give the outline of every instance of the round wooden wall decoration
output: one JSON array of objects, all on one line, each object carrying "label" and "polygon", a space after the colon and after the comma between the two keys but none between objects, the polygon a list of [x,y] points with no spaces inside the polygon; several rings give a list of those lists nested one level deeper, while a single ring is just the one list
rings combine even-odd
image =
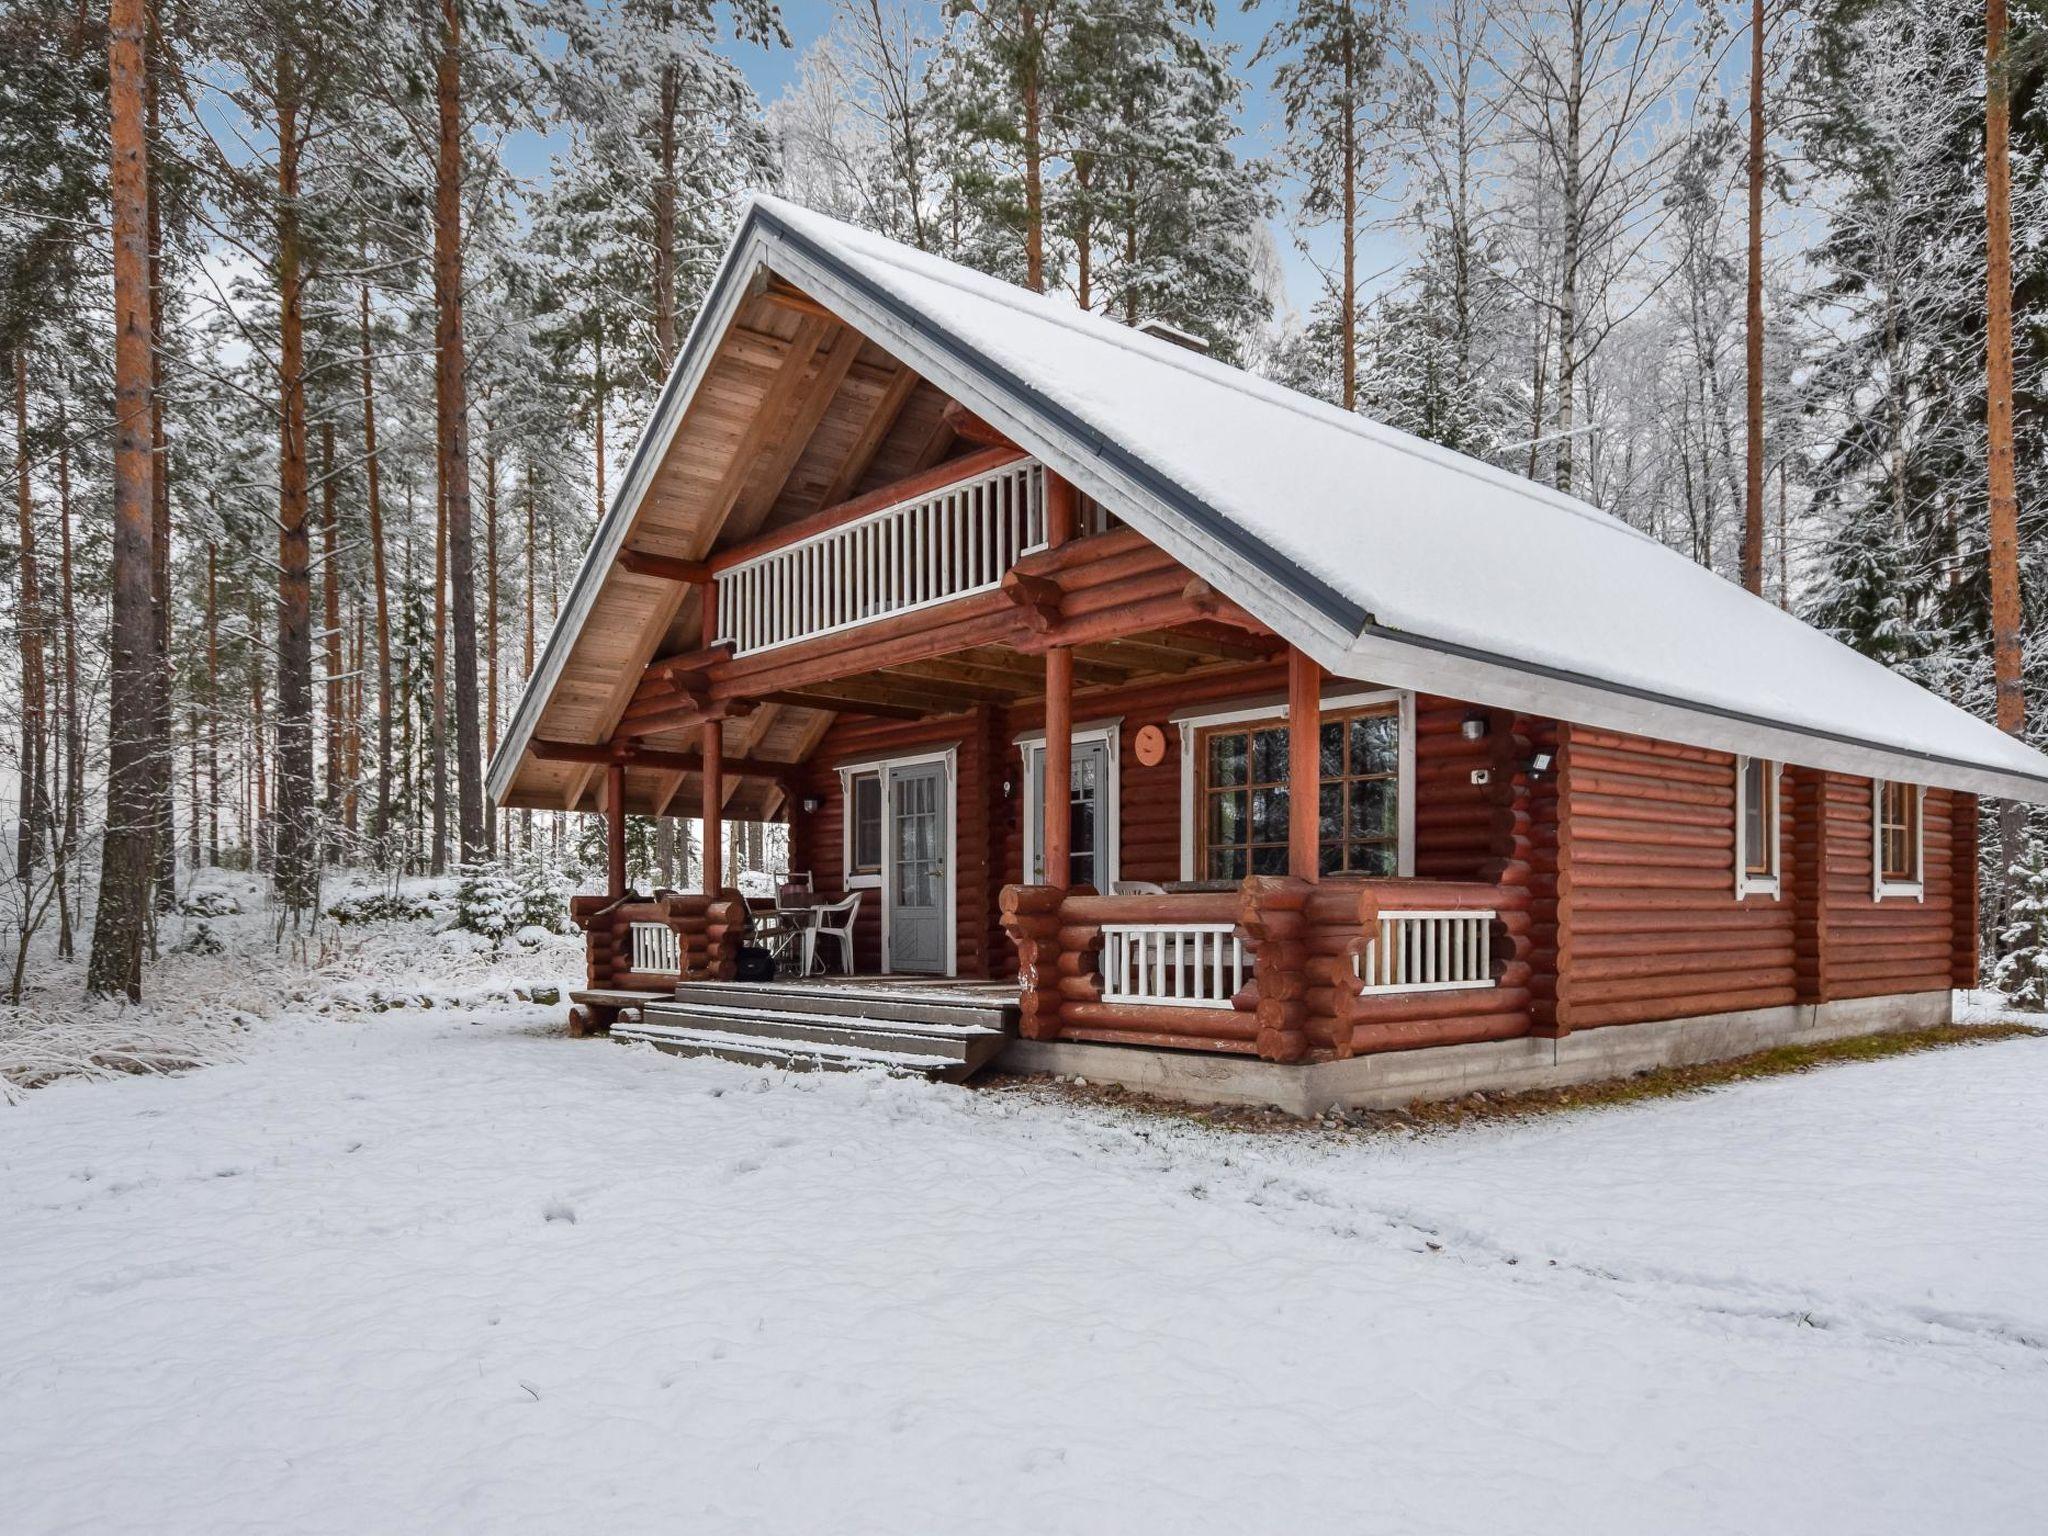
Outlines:
[{"label": "round wooden wall decoration", "polygon": [[1136,732],[1133,743],[1135,756],[1140,764],[1147,767],[1156,766],[1163,761],[1166,749],[1165,732],[1158,725],[1145,725]]}]

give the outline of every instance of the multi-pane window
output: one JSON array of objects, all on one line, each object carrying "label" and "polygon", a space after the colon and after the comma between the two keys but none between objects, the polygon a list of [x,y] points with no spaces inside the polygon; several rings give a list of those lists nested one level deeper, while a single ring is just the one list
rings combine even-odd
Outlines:
[{"label": "multi-pane window", "polygon": [[1920,881],[1920,798],[1917,786],[1899,781],[1878,781],[1876,800],[1877,827],[1876,846],[1880,882],[1890,885],[1910,885]]},{"label": "multi-pane window", "polygon": [[[1289,802],[1288,770],[1289,730],[1283,722],[1269,721],[1210,728],[1200,734],[1197,750],[1200,790],[1197,818],[1200,874],[1207,879],[1239,879],[1248,874],[1283,874],[1287,871]],[[1393,876],[1398,872],[1400,715],[1392,705],[1328,715],[1320,725],[1319,862],[1322,873]]]},{"label": "multi-pane window", "polygon": [[851,828],[849,874],[879,874],[882,863],[882,797],[881,774],[871,771],[853,775],[849,782],[849,815]]}]

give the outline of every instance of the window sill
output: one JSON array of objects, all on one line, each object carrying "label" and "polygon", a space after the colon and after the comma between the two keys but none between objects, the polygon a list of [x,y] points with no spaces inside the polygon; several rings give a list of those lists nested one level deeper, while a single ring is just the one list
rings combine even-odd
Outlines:
[{"label": "window sill", "polygon": [[1915,882],[1880,882],[1874,893],[1874,901],[1882,902],[1887,899],[1925,901],[1924,882]]},{"label": "window sill", "polygon": [[843,888],[849,891],[856,890],[879,889],[882,883],[882,876],[878,873],[849,873],[844,877]]},{"label": "window sill", "polygon": [[1738,877],[1735,894],[1738,900],[1767,896],[1773,900],[1781,898],[1781,882],[1778,876],[1758,876],[1744,875]]}]

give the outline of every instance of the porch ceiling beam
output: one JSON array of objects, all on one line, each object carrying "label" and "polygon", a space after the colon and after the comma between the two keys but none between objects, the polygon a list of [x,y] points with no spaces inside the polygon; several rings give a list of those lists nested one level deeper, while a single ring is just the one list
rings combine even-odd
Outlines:
[{"label": "porch ceiling beam", "polygon": [[761,457],[787,428],[794,404],[810,373],[811,360],[835,323],[807,316],[800,324],[791,347],[753,412],[723,472],[706,510],[706,526],[721,532],[746,489]]},{"label": "porch ceiling beam", "polygon": [[736,531],[749,534],[759,527],[775,506],[866,341],[862,334],[850,327],[843,327],[819,360],[815,376],[804,386],[791,406],[789,421],[768,445],[731,509],[730,519]]},{"label": "porch ceiling beam", "polygon": [[941,420],[959,439],[982,446],[1017,448],[1017,444],[1006,434],[955,400],[949,400],[942,411]]},{"label": "porch ceiling beam", "polygon": [[856,439],[824,493],[820,506],[831,507],[847,500],[855,494],[899,419],[919,381],[919,376],[907,366],[899,366],[873,406]]},{"label": "porch ceiling beam", "polygon": [[[630,742],[578,743],[535,739],[528,748],[539,760],[604,765],[619,762],[628,767],[685,774],[702,772],[702,752],[679,752],[644,748]],[[719,761],[723,773],[758,777],[777,778],[788,774],[797,765],[745,757],[721,757]]]},{"label": "porch ceiling beam", "polygon": [[789,690],[764,693],[756,696],[762,701],[800,708],[823,710],[875,718],[910,721],[925,719],[933,712],[913,705],[879,701],[830,690]]},{"label": "porch ceiling beam", "polygon": [[817,301],[763,267],[755,273],[748,286],[748,296],[800,315],[837,322],[839,317]]},{"label": "porch ceiling beam", "polygon": [[712,568],[705,562],[678,558],[629,548],[621,552],[618,563],[621,568],[632,574],[688,585],[702,585],[713,579]]}]

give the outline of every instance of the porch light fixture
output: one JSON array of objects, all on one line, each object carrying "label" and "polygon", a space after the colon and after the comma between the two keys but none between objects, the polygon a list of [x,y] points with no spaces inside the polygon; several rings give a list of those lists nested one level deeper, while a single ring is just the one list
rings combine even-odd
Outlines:
[{"label": "porch light fixture", "polygon": [[1474,713],[1466,715],[1461,723],[1460,732],[1463,739],[1473,741],[1485,738],[1489,731],[1489,722],[1486,716]]},{"label": "porch light fixture", "polygon": [[823,808],[823,799],[815,795],[805,795],[801,801],[801,807],[805,814],[815,814]]},{"label": "porch light fixture", "polygon": [[1528,767],[1531,777],[1539,777],[1550,770],[1553,760],[1552,754],[1545,752],[1538,752],[1531,757]]}]

